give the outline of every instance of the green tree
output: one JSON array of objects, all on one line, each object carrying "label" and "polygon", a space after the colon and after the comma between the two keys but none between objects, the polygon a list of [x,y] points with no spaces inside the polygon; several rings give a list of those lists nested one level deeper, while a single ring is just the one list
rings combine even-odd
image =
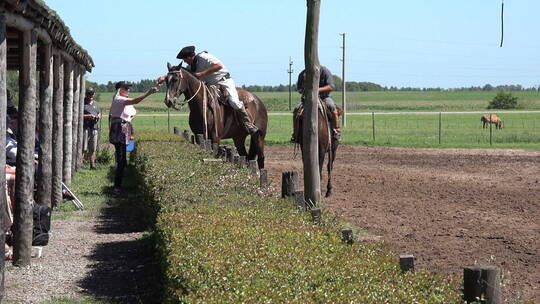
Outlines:
[{"label": "green tree", "polygon": [[517,107],[517,102],[518,98],[514,96],[510,93],[506,93],[501,91],[502,92],[498,92],[496,96],[491,100],[487,108],[490,109],[513,109]]}]

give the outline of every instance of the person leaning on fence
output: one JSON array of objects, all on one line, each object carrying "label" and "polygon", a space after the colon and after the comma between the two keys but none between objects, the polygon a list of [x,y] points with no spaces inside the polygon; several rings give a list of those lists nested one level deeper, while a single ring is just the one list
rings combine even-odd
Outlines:
[{"label": "person leaning on fence", "polygon": [[99,125],[99,121],[102,117],[100,109],[97,103],[94,98],[95,93],[93,89],[86,89],[84,110],[83,118],[84,116],[83,131],[83,146],[84,158],[90,162],[90,169],[96,169],[96,151],[98,143],[99,133],[100,132]]},{"label": "person leaning on fence", "polygon": [[[335,88],[335,83],[332,74],[329,69],[321,65],[320,68],[320,75],[318,93],[319,93],[319,97],[326,105],[331,113],[329,117],[334,137],[338,139],[341,137],[341,132],[339,122],[339,113],[332,98],[331,99],[330,94]],[[304,93],[305,69],[298,75],[297,88],[298,92],[303,95]],[[305,97],[302,95],[302,104]],[[297,108],[298,109],[300,105],[298,105]],[[293,137],[294,140],[294,134]]]},{"label": "person leaning on fence", "polygon": [[132,138],[133,130],[131,122],[136,113],[135,109],[133,105],[137,104],[150,95],[159,91],[159,89],[155,87],[151,88],[143,94],[134,98],[129,98],[129,92],[131,85],[125,81],[121,81],[116,83],[115,87],[117,91],[113,98],[110,110],[110,121],[109,140],[115,147],[116,163],[116,167],[114,183],[114,191],[118,193],[122,190],[122,184],[123,172],[127,164],[126,152],[126,148]]}]

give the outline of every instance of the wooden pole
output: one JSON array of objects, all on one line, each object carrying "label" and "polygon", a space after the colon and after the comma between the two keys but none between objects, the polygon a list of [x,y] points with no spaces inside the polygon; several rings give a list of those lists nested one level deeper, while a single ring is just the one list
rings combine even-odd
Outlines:
[{"label": "wooden pole", "polygon": [[55,206],[62,202],[62,194],[63,154],[62,150],[63,144],[63,111],[64,89],[64,65],[62,56],[55,50],[53,69],[53,117],[52,154],[52,187],[51,200],[52,206]]},{"label": "wooden pole", "polygon": [[63,141],[63,181],[66,186],[71,187],[72,172],[71,170],[72,164],[72,145],[73,141],[72,134],[73,105],[73,83],[74,75],[71,61],[66,61],[64,65],[64,110]]},{"label": "wooden pole", "polygon": [[38,166],[37,183],[37,203],[51,208],[52,190],[52,112],[53,78],[52,74],[53,65],[52,44],[43,45],[40,76],[40,96],[39,135],[40,153]]},{"label": "wooden pole", "polygon": [[400,267],[402,271],[402,272],[413,271],[414,271],[414,259],[415,259],[413,255],[400,255],[399,260],[400,258]]},{"label": "wooden pole", "polygon": [[372,112],[372,134],[373,142],[375,142],[375,114],[376,113]]},{"label": "wooden pole", "polygon": [[74,61],[73,66],[74,75],[73,84],[73,106],[72,111],[73,109],[72,126],[72,160],[71,164],[72,170],[72,177],[74,176],[76,171],[78,159],[77,151],[78,151],[77,145],[78,143],[79,108],[80,86],[80,70],[78,65]]},{"label": "wooden pole", "polygon": [[294,196],[294,192],[297,190],[298,186],[298,173],[294,171],[288,171],[282,173],[282,188],[281,197],[284,198],[289,198]]},{"label": "wooden pole", "polygon": [[[6,117],[7,95],[6,91],[7,75],[7,46],[6,23],[5,16],[0,13],[0,142],[5,143],[6,129]],[[5,292],[4,284],[5,254],[5,239],[4,216],[0,216],[0,258],[0,283],[0,303],[2,302]],[[5,149],[0,149],[0,167],[5,169],[5,163],[6,153]],[[6,179],[4,174],[0,174],[0,188],[5,190]],[[5,191],[0,191],[0,203],[6,202],[6,195]]]},{"label": "wooden pole", "polygon": [[489,122],[490,120],[489,127],[489,138],[490,146],[492,146],[492,127],[493,123],[491,122],[492,116],[494,114],[488,114],[490,115]]},{"label": "wooden pole", "polygon": [[83,139],[84,125],[83,127],[84,119],[83,115],[84,113],[84,103],[86,87],[86,80],[84,67],[80,65],[80,83],[79,110],[78,121],[79,119],[78,128],[78,132],[77,139],[78,137],[77,146],[77,161],[76,168],[78,169],[82,167],[83,159],[83,143],[84,137]]},{"label": "wooden pole", "polygon": [[464,279],[464,300],[468,303],[475,303],[479,302],[489,304],[502,304],[502,294],[500,284],[500,276],[499,269],[493,266],[489,266],[475,265],[476,266],[465,267],[463,279]]},{"label": "wooden pole", "polygon": [[342,45],[342,108],[343,112],[342,119],[342,126],[345,127],[347,122],[346,119],[347,108],[346,99],[346,93],[345,62],[345,52],[346,48],[345,47],[346,33],[342,33],[343,40]]},{"label": "wooden pole", "polygon": [[442,114],[440,111],[439,116],[439,139],[438,137],[439,141],[439,146],[441,143],[442,127]]},{"label": "wooden pole", "polygon": [[304,113],[303,136],[303,155],[304,183],[305,199],[316,203],[320,201],[321,195],[320,184],[318,142],[318,92],[320,73],[320,68],[318,56],[318,33],[320,9],[320,0],[307,0],[307,15],[305,39],[305,48],[304,52],[305,58],[305,94]]},{"label": "wooden pole", "polygon": [[37,33],[33,30],[23,31],[22,55],[19,86],[19,120],[17,136],[17,173],[15,191],[14,222],[12,227],[14,238],[14,246],[13,265],[22,267],[30,265],[31,261],[31,252],[33,220],[32,211],[34,183],[34,165],[36,113],[36,71],[37,49]]}]

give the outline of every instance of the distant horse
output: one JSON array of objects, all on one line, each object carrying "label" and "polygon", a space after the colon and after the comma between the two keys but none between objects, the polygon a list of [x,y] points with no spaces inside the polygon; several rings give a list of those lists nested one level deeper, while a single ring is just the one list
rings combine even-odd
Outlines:
[{"label": "distant horse", "polygon": [[206,138],[211,139],[215,143],[220,143],[221,139],[232,138],[240,156],[247,156],[248,161],[257,158],[258,168],[264,168],[264,140],[266,135],[268,118],[266,108],[260,99],[255,95],[241,88],[237,88],[238,94],[253,122],[259,130],[251,136],[249,154],[246,150],[245,143],[248,133],[244,128],[242,123],[235,110],[219,101],[214,91],[188,71],[180,66],[174,67],[168,62],[168,73],[166,77],[167,91],[164,103],[169,107],[176,108],[177,97],[184,94],[190,108],[189,123],[191,129],[194,134],[204,134]]},{"label": "distant horse", "polygon": [[498,115],[494,114],[485,114],[481,117],[481,121],[483,124],[483,128],[486,128],[488,123],[494,124],[496,127],[496,129],[502,129],[503,127],[503,123],[501,119]]},{"label": "distant horse", "polygon": [[[328,159],[327,166],[328,174],[327,191],[325,196],[328,197],[332,194],[333,185],[332,184],[332,176],[333,164],[335,160],[337,149],[339,145],[339,140],[332,135],[332,131],[330,129],[330,123],[328,119],[329,112],[325,104],[319,100],[318,113],[318,142],[319,164],[319,172],[322,179],[322,171],[325,158],[325,155],[328,154]],[[298,143],[303,153],[303,119],[304,109],[302,104],[298,109],[295,110],[293,115],[294,141]],[[343,113],[341,109],[337,107],[339,115]]]}]

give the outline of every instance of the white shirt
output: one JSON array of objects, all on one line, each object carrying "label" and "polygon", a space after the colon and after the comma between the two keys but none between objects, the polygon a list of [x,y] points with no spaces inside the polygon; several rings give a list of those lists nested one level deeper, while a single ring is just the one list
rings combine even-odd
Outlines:
[{"label": "white shirt", "polygon": [[125,120],[130,122],[135,116],[136,114],[136,110],[134,106],[132,105],[126,105],[125,103],[128,98],[128,97],[121,96],[118,92],[114,97],[111,106],[110,111],[110,115],[113,117],[119,117]]}]

